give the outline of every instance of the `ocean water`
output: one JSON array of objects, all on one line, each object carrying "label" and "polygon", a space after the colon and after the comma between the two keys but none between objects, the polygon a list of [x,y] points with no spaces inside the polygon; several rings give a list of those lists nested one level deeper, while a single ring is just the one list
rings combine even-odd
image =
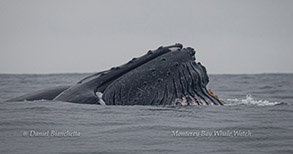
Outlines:
[{"label": "ocean water", "polygon": [[45,101],[5,102],[7,99],[40,89],[50,87],[67,84],[72,84],[89,74],[60,74],[38,75],[14,75],[0,74],[0,153],[26,153],[30,154],[49,153],[73,154],[86,153],[113,153],[117,154],[146,153],[199,153],[210,154],[215,153],[230,154],[247,154],[251,153],[278,154],[293,154],[293,74],[268,74],[246,75],[210,75],[209,88],[228,104],[221,106],[185,106],[181,107],[167,106],[109,106],[78,104],[63,102]]}]

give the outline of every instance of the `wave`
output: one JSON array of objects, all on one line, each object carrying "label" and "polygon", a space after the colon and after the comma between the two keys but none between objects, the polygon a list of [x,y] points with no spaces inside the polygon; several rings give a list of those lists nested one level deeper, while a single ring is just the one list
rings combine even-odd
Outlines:
[{"label": "wave", "polygon": [[283,102],[272,102],[265,100],[255,100],[252,96],[251,94],[247,94],[245,99],[236,99],[238,98],[231,99],[227,99],[227,105],[248,105],[265,106],[271,106],[278,105],[287,104]]}]

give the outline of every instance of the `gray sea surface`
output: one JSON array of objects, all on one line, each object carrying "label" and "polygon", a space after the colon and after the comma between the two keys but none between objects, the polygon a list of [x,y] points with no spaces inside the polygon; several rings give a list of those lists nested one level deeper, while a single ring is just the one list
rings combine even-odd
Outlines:
[{"label": "gray sea surface", "polygon": [[191,154],[196,153],[211,154],[215,153],[226,154],[247,154],[251,153],[276,154],[293,154],[293,74],[267,74],[245,75],[210,75],[209,88],[227,103],[223,106],[113,106],[78,104],[63,102],[39,100],[41,101],[5,102],[5,100],[30,92],[45,88],[75,83],[89,74],[76,74],[18,75],[0,74],[0,153],[19,153],[36,154],[57,153],[64,154],[97,153],[133,154],[138,153],[182,153]]}]

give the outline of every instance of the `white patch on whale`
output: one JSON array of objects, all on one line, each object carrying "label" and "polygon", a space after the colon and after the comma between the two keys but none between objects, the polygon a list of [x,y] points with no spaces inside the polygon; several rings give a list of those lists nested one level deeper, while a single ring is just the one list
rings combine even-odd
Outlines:
[{"label": "white patch on whale", "polygon": [[99,103],[102,105],[106,105],[106,104],[103,100],[102,98],[103,94],[104,93],[98,92],[96,92],[96,95],[99,99]]},{"label": "white patch on whale", "polygon": [[171,51],[176,51],[182,48],[178,47],[172,47],[168,49]]}]

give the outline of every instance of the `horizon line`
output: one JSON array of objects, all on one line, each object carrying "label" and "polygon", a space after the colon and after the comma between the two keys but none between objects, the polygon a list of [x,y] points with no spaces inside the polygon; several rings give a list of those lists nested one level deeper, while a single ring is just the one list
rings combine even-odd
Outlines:
[{"label": "horizon line", "polygon": [[[0,72],[0,75],[54,75],[71,74],[93,74],[98,72],[61,72],[57,73],[59,72],[43,73],[30,73],[32,72],[26,73],[7,73],[3,72],[5,73]],[[269,72],[253,73],[227,73],[223,72],[225,73],[208,73],[208,75],[253,75],[270,74],[293,74],[293,72]]]}]

